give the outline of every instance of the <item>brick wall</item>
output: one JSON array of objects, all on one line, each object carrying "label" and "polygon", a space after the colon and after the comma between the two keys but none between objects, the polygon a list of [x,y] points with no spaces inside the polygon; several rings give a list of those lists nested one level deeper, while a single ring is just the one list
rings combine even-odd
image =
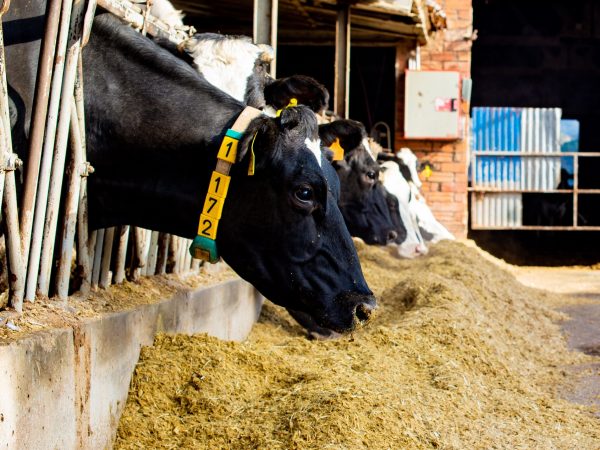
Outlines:
[{"label": "brick wall", "polygon": [[[467,163],[468,141],[464,131],[464,139],[455,141],[408,140],[403,138],[404,98],[403,87],[407,53],[399,46],[397,53],[398,82],[397,103],[397,116],[395,148],[408,147],[423,161],[429,161],[433,170],[432,174],[427,180],[423,179],[423,191],[427,201],[437,219],[442,223],[458,238],[466,237],[468,229],[467,194]],[[428,44],[421,48],[421,70],[444,70],[459,71],[463,77],[470,78],[471,66],[472,0],[437,0],[447,14],[447,29],[433,35]],[[468,131],[468,105],[464,103],[461,106],[465,117],[464,129]]]}]

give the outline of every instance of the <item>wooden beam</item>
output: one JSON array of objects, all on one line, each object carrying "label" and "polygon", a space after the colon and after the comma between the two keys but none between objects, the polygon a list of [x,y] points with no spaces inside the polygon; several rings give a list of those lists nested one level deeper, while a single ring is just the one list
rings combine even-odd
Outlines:
[{"label": "wooden beam", "polygon": [[350,4],[340,4],[337,16],[336,29],[335,62],[334,93],[334,112],[338,115],[344,118],[348,118],[349,112],[349,86],[350,64],[350,45],[351,47],[350,37],[351,33],[350,28]]},{"label": "wooden beam", "polygon": [[278,17],[278,0],[254,0],[253,31],[253,38],[255,43],[260,44],[268,44],[273,48],[274,58],[271,63],[270,68],[271,76],[276,77],[276,59],[277,39]]}]

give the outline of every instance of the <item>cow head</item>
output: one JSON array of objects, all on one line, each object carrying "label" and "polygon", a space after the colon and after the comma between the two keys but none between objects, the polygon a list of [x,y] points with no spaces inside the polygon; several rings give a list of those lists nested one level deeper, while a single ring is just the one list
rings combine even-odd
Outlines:
[{"label": "cow head", "polygon": [[319,126],[319,134],[324,144],[330,146],[338,139],[341,146],[344,150],[344,159],[333,163],[341,183],[341,193],[339,205],[351,235],[362,238],[367,243],[384,245],[397,238],[387,204],[385,191],[378,182],[379,172],[379,166],[372,155],[366,137],[364,126],[359,122],[348,120],[340,120]]},{"label": "cow head", "polygon": [[[315,114],[305,107],[301,106],[284,110],[279,118],[259,117],[252,122],[239,146],[238,161],[233,168],[230,188],[220,224],[217,242],[222,257],[240,275],[254,284],[263,295],[281,306],[308,314],[321,326],[340,332],[351,330],[358,324],[366,321],[375,305],[375,300],[364,279],[356,251],[337,205],[335,197],[337,178],[333,169],[324,158],[321,150]],[[247,170],[253,156],[255,160],[255,175],[247,176]]]},{"label": "cow head", "polygon": [[184,49],[192,59],[194,67],[213,85],[245,104],[260,109],[267,108],[267,112],[274,112],[288,105],[293,97],[300,104],[308,106],[318,114],[328,105],[329,94],[326,88],[310,76],[296,75],[275,80],[269,74],[269,66],[274,57],[272,48],[264,44],[254,44],[248,36],[231,36],[212,33],[198,33],[186,42]]},{"label": "cow head", "polygon": [[393,161],[386,161],[381,164],[381,176],[383,185],[388,193],[396,197],[398,201],[398,208],[397,212],[404,227],[405,231],[404,239],[396,241],[399,245],[392,251],[398,256],[405,258],[413,258],[423,254],[427,254],[428,250],[420,231],[416,218],[409,205],[415,200],[412,196],[411,188],[408,182],[401,172],[399,165]]}]

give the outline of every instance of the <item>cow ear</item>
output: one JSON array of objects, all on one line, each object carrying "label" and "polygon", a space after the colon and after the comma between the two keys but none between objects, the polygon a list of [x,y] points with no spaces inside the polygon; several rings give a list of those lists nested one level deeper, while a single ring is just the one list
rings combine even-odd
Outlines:
[{"label": "cow ear", "polygon": [[272,149],[275,145],[275,137],[277,134],[277,127],[272,120],[266,117],[258,117],[251,122],[238,146],[237,157],[237,164],[246,160],[251,165],[258,164],[264,160],[264,155],[267,149]]},{"label": "cow ear", "polygon": [[264,90],[264,94],[267,105],[271,106],[277,110],[281,109],[288,105],[291,99],[295,98],[299,105],[306,105],[314,112],[318,113],[322,111],[327,107],[329,100],[329,93],[325,87],[313,78],[301,75],[294,75],[294,76],[278,79],[267,85]]},{"label": "cow ear", "polygon": [[345,160],[340,160],[342,161],[333,161],[332,165],[338,173],[345,174],[349,173],[351,171],[351,167],[350,166]]}]

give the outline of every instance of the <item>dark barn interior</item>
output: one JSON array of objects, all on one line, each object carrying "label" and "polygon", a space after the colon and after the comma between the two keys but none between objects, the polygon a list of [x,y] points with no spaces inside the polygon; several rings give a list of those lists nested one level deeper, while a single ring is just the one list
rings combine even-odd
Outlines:
[{"label": "dark barn interior", "polygon": [[[553,107],[562,107],[562,119],[577,119],[580,123],[579,152],[598,152],[600,148],[600,134],[597,129],[600,119],[600,3],[593,0],[574,0],[567,2],[556,0],[536,0],[524,2],[520,0],[473,0],[474,28],[478,30],[478,39],[474,42],[472,70],[473,84],[472,106]],[[592,264],[600,261],[600,231],[472,231],[468,234],[486,249],[510,262],[525,264]],[[600,195],[587,194],[579,197],[579,225],[600,225]],[[579,173],[579,188],[600,189],[600,158],[581,158]],[[524,194],[524,208],[536,203],[537,198],[525,198],[537,194]],[[572,199],[564,203],[572,210]]]}]

